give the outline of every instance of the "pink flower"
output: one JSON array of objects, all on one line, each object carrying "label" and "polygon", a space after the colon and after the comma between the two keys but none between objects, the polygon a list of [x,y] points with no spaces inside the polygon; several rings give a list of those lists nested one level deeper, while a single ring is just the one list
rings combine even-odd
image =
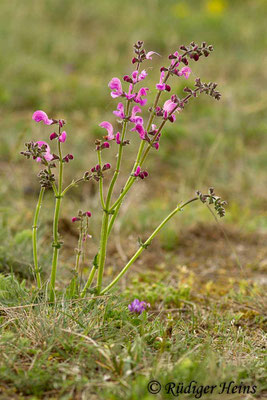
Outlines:
[{"label": "pink flower", "polygon": [[179,77],[180,76],[184,75],[186,79],[188,79],[191,73],[191,69],[188,67],[183,67],[178,73]]},{"label": "pink flower", "polygon": [[147,100],[148,99],[142,99],[142,96],[146,96],[149,89],[147,88],[141,88],[137,94],[134,99],[135,102],[140,104],[140,106],[144,106],[146,104]]},{"label": "pink flower", "polygon": [[67,135],[65,131],[64,130],[58,138],[60,143],[61,142],[64,143],[66,141]]},{"label": "pink flower", "polygon": [[144,140],[146,137],[147,133],[144,128],[142,124],[136,124],[134,128],[130,130],[132,131],[136,131],[138,132],[141,139]]},{"label": "pink flower", "polygon": [[142,80],[144,80],[148,74],[147,74],[146,70],[142,70],[140,74],[139,75],[137,70],[132,73],[132,80],[134,84],[135,84],[141,81]]},{"label": "pink flower", "polygon": [[117,116],[122,119],[126,118],[125,117],[124,110],[124,105],[122,103],[118,103],[117,108],[117,110],[112,112],[114,113],[113,114]]},{"label": "pink flower", "polygon": [[81,219],[77,217],[72,217],[71,221],[72,221],[73,223],[78,221]]},{"label": "pink flower", "polygon": [[164,71],[162,71],[160,77],[160,81],[157,85],[156,83],[156,88],[161,91],[166,90],[166,84],[164,82],[164,78],[165,74]]},{"label": "pink flower", "polygon": [[163,68],[161,71],[160,80],[159,84],[156,85],[156,88],[161,91],[164,91],[165,90],[169,92],[171,89],[171,87],[169,85],[164,83],[164,79],[165,73]]},{"label": "pink flower", "polygon": [[[53,159],[53,156],[50,152],[50,148],[49,146],[46,142],[42,141],[38,141],[35,143],[37,143],[39,148],[41,148],[44,144],[46,147],[46,152],[42,154],[44,155],[42,156],[44,156],[45,160],[50,161]],[[37,162],[41,162],[43,160],[39,157],[37,157],[36,160]]]},{"label": "pink flower", "polygon": [[111,95],[114,98],[121,96],[123,94],[121,82],[119,78],[114,77],[109,83],[108,85],[111,90],[112,90]]},{"label": "pink flower", "polygon": [[92,215],[90,211],[86,211],[86,215],[87,217],[91,217],[91,215]]},{"label": "pink flower", "polygon": [[148,51],[150,52],[146,53],[146,59],[152,60],[152,55],[156,54],[156,55],[160,56],[161,55],[153,51]]},{"label": "pink flower", "polygon": [[135,97],[136,95],[132,93],[133,85],[131,84],[130,83],[128,93],[125,93],[125,97],[129,100]]},{"label": "pink flower", "polygon": [[182,57],[183,56],[179,55],[178,51],[175,52],[171,55],[174,57],[175,57],[177,58],[173,58],[171,62],[171,66],[174,67],[174,66],[177,67],[179,66],[179,62],[180,62]]},{"label": "pink flower", "polygon": [[[176,106],[178,105],[170,99],[166,101],[163,106],[164,115],[164,119],[167,119],[168,117],[173,111],[176,107],[177,107],[176,112],[177,111],[179,111],[182,109]],[[176,118],[175,119],[175,115],[172,115],[173,119],[172,123],[173,122],[174,122]]]},{"label": "pink flower", "polygon": [[113,130],[113,126],[111,125],[112,124],[106,121],[103,121],[103,122],[99,124],[99,126],[107,130],[108,134],[105,138],[108,140],[113,140],[114,138]]},{"label": "pink flower", "polygon": [[141,112],[142,111],[140,107],[136,106],[135,105],[132,109],[131,118],[130,116],[130,121],[137,124],[137,123],[142,124],[143,124],[143,118],[138,116],[136,116],[136,114]]},{"label": "pink flower", "polygon": [[49,119],[47,115],[44,111],[38,110],[33,113],[32,119],[37,122],[43,121],[45,123],[43,124],[50,125],[54,123],[53,119]]}]

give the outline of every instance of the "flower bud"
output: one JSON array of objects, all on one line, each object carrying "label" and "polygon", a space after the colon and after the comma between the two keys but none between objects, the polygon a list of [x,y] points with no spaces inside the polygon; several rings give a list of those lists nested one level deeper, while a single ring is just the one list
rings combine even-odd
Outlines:
[{"label": "flower bud", "polygon": [[142,171],[139,175],[139,177],[143,180],[145,177],[143,172]]},{"label": "flower bud", "polygon": [[138,165],[134,174],[135,177],[139,176],[139,175],[141,171],[141,167],[139,166]]},{"label": "flower bud", "polygon": [[102,149],[107,148],[111,147],[109,146],[111,145],[107,142],[104,142],[101,146]]},{"label": "flower bud", "polygon": [[86,214],[87,217],[91,217],[91,215],[92,215],[90,211],[87,211]]},{"label": "flower bud", "polygon": [[106,163],[106,165],[105,163],[102,169],[103,171],[107,170],[111,168],[111,164],[110,163]]},{"label": "flower bud", "polygon": [[130,76],[126,75],[123,77],[123,79],[124,81],[129,83],[133,83],[133,81]]},{"label": "flower bud", "polygon": [[55,133],[57,132],[53,132],[50,136],[50,140],[53,140],[59,136]]},{"label": "flower bud", "polygon": [[169,92],[171,91],[171,89],[170,85],[166,84],[165,86],[165,90]]}]

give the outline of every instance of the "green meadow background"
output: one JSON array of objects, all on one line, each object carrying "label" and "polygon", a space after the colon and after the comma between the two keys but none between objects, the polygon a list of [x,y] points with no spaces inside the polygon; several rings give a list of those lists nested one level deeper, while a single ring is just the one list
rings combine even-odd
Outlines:
[{"label": "green meadow background", "polygon": [[[79,177],[97,163],[94,148],[95,139],[104,135],[99,123],[106,119],[118,127],[113,112],[118,102],[111,98],[108,83],[113,77],[132,73],[132,45],[138,40],[144,40],[146,50],[161,53],[144,65],[149,74],[144,85],[151,87],[145,111],[152,102],[159,77],[159,67],[168,64],[168,55],[193,40],[200,44],[203,40],[214,46],[214,51],[209,57],[190,64],[193,72],[189,80],[173,78],[171,85],[174,92],[181,96],[184,85],[193,86],[195,78],[216,82],[223,98],[218,102],[204,94],[191,102],[179,116],[176,123],[167,125],[161,139],[160,151],[152,151],[145,167],[149,172],[149,179],[138,182],[123,204],[119,222],[114,227],[114,240],[109,247],[106,278],[110,279],[136,250],[138,236],[144,239],[177,203],[193,197],[196,190],[206,191],[211,186],[228,203],[226,217],[217,223],[206,207],[200,203],[187,208],[167,225],[121,285],[127,303],[138,295],[150,302],[154,310],[183,308],[197,303],[197,316],[186,315],[178,329],[183,345],[157,344],[150,350],[154,327],[171,323],[171,310],[168,319],[149,325],[144,338],[133,323],[139,342],[131,349],[134,361],[141,371],[134,382],[117,367],[107,371],[117,390],[107,384],[107,399],[148,399],[144,374],[155,373],[157,364],[165,368],[164,361],[153,358],[154,351],[171,360],[174,354],[190,351],[199,344],[199,353],[203,352],[203,338],[196,339],[197,326],[211,316],[204,306],[213,295],[217,300],[212,302],[214,323],[208,322],[202,326],[207,336],[232,337],[227,327],[232,319],[242,320],[241,328],[255,331],[254,337],[236,335],[233,341],[212,345],[217,353],[200,372],[200,379],[205,380],[209,371],[222,370],[231,378],[232,367],[226,367],[228,360],[233,360],[241,377],[262,380],[261,372],[256,376],[253,371],[261,367],[263,294],[266,268],[267,193],[266,154],[267,103],[266,86],[267,65],[266,0],[13,0],[1,0],[0,5],[0,225],[0,273],[14,272],[20,283],[23,278],[28,289],[32,284],[31,231],[33,212],[38,194],[38,164],[19,155],[26,142],[32,140],[48,140],[52,129],[31,120],[34,110],[42,109],[52,118],[65,118],[68,137],[64,149],[74,154],[74,160],[65,167],[65,183]],[[75,372],[71,372],[70,386],[74,397],[63,397],[69,387],[60,374],[53,377],[54,369],[76,368],[76,362],[69,353],[84,352],[83,344],[79,350],[69,342],[61,353],[59,342],[48,351],[47,376],[42,371],[43,362],[36,354],[44,349],[34,334],[28,337],[25,331],[8,332],[1,343],[8,349],[9,337],[16,342],[16,335],[29,338],[22,345],[21,353],[7,350],[7,356],[21,367],[3,366],[0,370],[1,380],[17,390],[13,398],[49,398],[64,398],[93,398],[89,388],[83,397],[83,378],[76,382]],[[79,209],[92,211],[90,240],[83,265],[85,277],[98,247],[101,213],[96,183],[90,182],[73,189],[63,203],[59,231],[64,241],[60,261],[58,288],[62,290],[72,275],[78,230],[70,221]],[[48,190],[42,210],[39,237],[41,262],[44,277],[48,277],[51,263],[50,251],[54,198]],[[102,304],[99,310],[89,308],[96,337],[105,347],[109,337],[116,342],[128,340],[127,328],[116,340],[117,325],[112,326],[112,333],[98,332],[98,314],[104,309]],[[139,139],[134,133],[128,133],[132,145],[125,148],[125,166],[120,175],[115,192],[119,193],[131,169]],[[29,301],[19,296],[21,288],[11,294],[8,281],[3,281],[4,288],[0,290],[0,302],[10,306]],[[192,379],[199,366],[190,357],[170,373],[169,379],[179,375]],[[106,371],[100,363],[96,373],[83,370],[85,382],[92,380],[98,385]],[[126,312],[113,314],[113,303],[108,305],[103,321],[110,315],[116,321],[125,318],[127,327],[132,322]],[[19,363],[22,353],[39,361],[29,370]],[[105,161],[115,165],[115,150],[103,151]],[[79,332],[89,314],[76,326],[76,314],[71,318],[72,330]],[[49,336],[51,325],[44,319],[44,335]],[[10,321],[17,320],[23,325],[23,319],[11,314]],[[116,358],[121,351],[116,349],[108,355]],[[9,397],[0,384],[0,395]],[[126,364],[130,355],[123,353],[122,358]],[[214,379],[221,379],[220,372],[214,372]],[[63,388],[62,397],[56,394],[59,387]],[[37,353],[27,353],[30,345]],[[256,314],[246,314],[251,308]],[[107,184],[110,178],[110,172],[105,179]],[[34,326],[34,312],[30,326]],[[63,333],[54,331],[55,337]],[[68,318],[63,325],[68,327]]]}]

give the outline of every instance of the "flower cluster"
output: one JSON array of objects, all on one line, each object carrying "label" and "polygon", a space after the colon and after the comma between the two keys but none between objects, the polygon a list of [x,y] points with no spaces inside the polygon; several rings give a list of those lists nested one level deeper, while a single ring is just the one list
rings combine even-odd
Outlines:
[{"label": "flower cluster", "polygon": [[[68,153],[65,157],[52,153],[50,147],[47,142],[40,140],[36,142],[30,142],[25,144],[27,150],[20,153],[28,158],[32,157],[36,161],[48,166],[51,168],[57,166],[54,164],[48,164],[52,161],[60,160],[60,158],[63,163],[67,163],[74,158],[72,154]],[[50,119],[44,111],[38,110],[33,113],[32,119],[36,122],[42,122],[46,125],[53,125],[57,124],[59,128],[58,135],[56,132],[52,132],[49,137],[51,141],[57,139],[60,143],[64,143],[67,138],[67,134],[65,130],[61,132],[61,128],[67,123],[62,119],[58,120],[54,119]]]},{"label": "flower cluster", "polygon": [[133,175],[137,178],[138,177],[142,179],[146,178],[147,176],[148,178],[148,172],[144,170],[145,171],[141,171],[141,167],[139,166],[137,166],[136,170]]},{"label": "flower cluster", "polygon": [[128,308],[130,312],[134,313],[141,314],[149,308],[150,308],[150,304],[145,302],[146,301],[140,301],[137,299],[135,299],[132,303],[128,305]]},{"label": "flower cluster", "polygon": [[[117,109],[112,113],[119,118],[119,122],[129,122],[134,124],[134,127],[129,130],[132,132],[137,132],[141,140],[147,141],[152,147],[158,150],[162,126],[157,127],[155,123],[151,124],[147,130],[144,125],[144,119],[140,114],[143,106],[147,103],[146,97],[149,89],[142,86],[139,90],[135,90],[136,85],[143,81],[148,75],[146,69],[139,70],[140,65],[147,60],[151,60],[153,55],[158,53],[151,51],[147,52],[143,47],[143,42],[139,41],[134,46],[135,56],[132,61],[138,67],[131,74],[123,77],[124,82],[129,84],[128,89],[124,90],[121,80],[117,77],[112,78],[108,85],[111,90],[111,97],[115,99],[120,97],[129,101],[126,107],[121,101],[117,105]],[[190,58],[197,62],[203,54],[206,58],[214,48],[204,42],[199,46],[195,42],[191,42],[189,46],[182,45],[180,48],[181,54],[177,51],[169,55],[170,65],[167,67],[164,66],[160,68],[160,74],[159,83],[155,84],[159,94],[163,91],[170,92],[172,87],[167,82],[171,76],[183,77],[187,80],[190,76],[192,69],[188,66]],[[160,117],[164,121],[176,122],[176,113],[180,112],[188,101],[190,97],[197,97],[197,92],[202,93],[206,93],[219,100],[221,94],[215,90],[217,85],[215,83],[203,84],[198,77],[196,81],[194,90],[185,87],[184,91],[189,93],[185,98],[179,99],[177,95],[173,94],[169,99],[164,102],[163,106],[158,106],[158,100],[149,110],[156,117]],[[115,133],[112,124],[107,121],[103,121],[98,125],[107,130],[107,134],[104,138],[109,141],[114,141],[119,145],[123,146],[129,143],[129,140],[124,140],[120,132]],[[131,108],[129,106],[130,102],[139,103]]]},{"label": "flower cluster", "polygon": [[110,163],[106,163],[101,167],[100,164],[98,164],[95,166],[91,168],[91,171],[92,175],[91,175],[94,180],[98,182],[100,179],[104,177],[103,173],[111,168],[111,164]]},{"label": "flower cluster", "polygon": [[216,196],[215,193],[214,188],[210,188],[208,194],[204,195],[199,191],[196,192],[197,195],[201,201],[201,202],[211,204],[209,205],[214,204],[214,206],[215,210],[220,217],[224,217],[225,215],[225,210],[224,206],[228,204],[227,203],[226,201],[222,201],[220,197]]},{"label": "flower cluster", "polygon": [[80,210],[78,213],[79,214],[75,217],[72,217],[71,221],[74,223],[80,221],[80,231],[81,237],[83,242],[87,241],[85,240],[92,237],[88,232],[89,232],[89,219],[92,215],[90,211],[88,211],[84,212]]}]

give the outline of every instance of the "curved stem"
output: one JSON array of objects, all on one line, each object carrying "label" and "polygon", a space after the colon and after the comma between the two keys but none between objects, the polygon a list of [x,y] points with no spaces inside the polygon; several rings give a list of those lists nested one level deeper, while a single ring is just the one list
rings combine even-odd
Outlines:
[{"label": "curved stem", "polygon": [[83,181],[84,181],[84,178],[80,178],[72,182],[63,190],[61,194],[62,196],[63,197],[68,191],[69,190],[74,186]]},{"label": "curved stem", "polygon": [[39,215],[42,203],[44,193],[45,189],[44,187],[41,187],[37,204],[34,216],[32,231],[32,237],[33,255],[34,267],[37,284],[38,289],[41,289],[42,283],[41,284],[41,279],[40,270],[38,264],[37,243],[37,235],[38,223]]},{"label": "curved stem", "polygon": [[157,234],[164,226],[177,212],[182,210],[185,206],[193,202],[194,201],[198,200],[198,197],[195,197],[190,200],[182,204],[177,206],[161,223],[154,231],[146,241],[140,247],[137,251],[128,262],[124,268],[110,284],[100,292],[100,295],[102,295],[112,288],[119,280],[128,270],[130,267],[147,247],[148,247],[153,239]]}]

